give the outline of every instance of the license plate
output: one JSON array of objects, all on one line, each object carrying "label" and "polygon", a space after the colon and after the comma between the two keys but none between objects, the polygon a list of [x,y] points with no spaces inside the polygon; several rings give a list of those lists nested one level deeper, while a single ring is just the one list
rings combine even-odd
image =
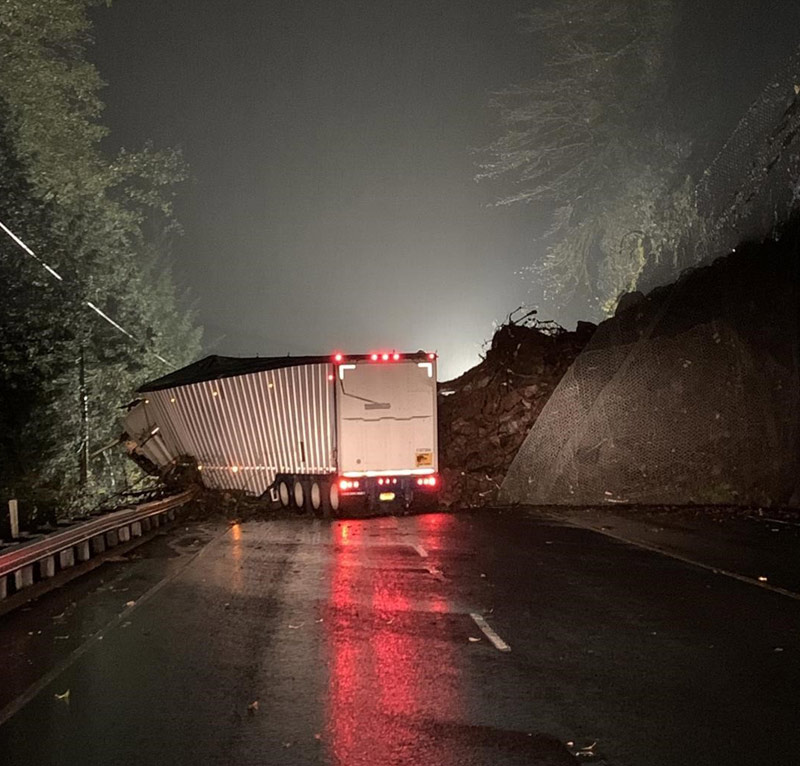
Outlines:
[{"label": "license plate", "polygon": [[384,492],[379,495],[380,501],[390,501],[394,500],[396,496],[394,492]]}]

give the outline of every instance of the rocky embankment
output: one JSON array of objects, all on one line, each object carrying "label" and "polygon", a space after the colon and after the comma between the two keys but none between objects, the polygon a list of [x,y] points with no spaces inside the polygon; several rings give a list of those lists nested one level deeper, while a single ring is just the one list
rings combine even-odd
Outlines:
[{"label": "rocky embankment", "polygon": [[567,331],[557,325],[534,321],[504,324],[495,334],[484,360],[455,380],[439,384],[439,449],[440,469],[444,480],[443,503],[452,507],[476,507],[493,503],[509,466],[531,427],[564,374],[592,336],[596,328],[592,323],[579,322],[575,331]]}]

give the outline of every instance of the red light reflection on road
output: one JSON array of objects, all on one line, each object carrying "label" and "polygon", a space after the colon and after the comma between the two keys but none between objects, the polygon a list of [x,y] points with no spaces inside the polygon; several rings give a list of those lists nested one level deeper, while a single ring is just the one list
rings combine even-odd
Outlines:
[{"label": "red light reflection on road", "polygon": [[391,541],[391,530],[386,530],[386,539],[365,536],[365,523],[350,522],[346,532],[344,523],[333,527],[334,556],[331,564],[329,613],[324,622],[329,659],[329,681],[326,736],[332,763],[343,766],[426,762],[444,766],[455,763],[445,747],[439,749],[423,731],[423,724],[432,717],[439,721],[458,720],[458,700],[453,678],[457,674],[454,668],[453,645],[446,636],[432,642],[431,635],[419,635],[419,624],[430,625],[430,613],[447,613],[447,601],[442,595],[430,595],[431,582],[424,580],[416,561],[405,559],[401,542],[390,550],[379,546]]}]

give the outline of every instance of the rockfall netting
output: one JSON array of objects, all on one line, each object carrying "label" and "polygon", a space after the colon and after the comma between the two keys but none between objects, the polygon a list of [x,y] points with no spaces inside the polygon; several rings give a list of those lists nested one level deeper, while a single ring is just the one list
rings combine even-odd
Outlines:
[{"label": "rockfall netting", "polygon": [[678,282],[626,303],[616,316],[603,323],[550,397],[509,469],[498,498],[505,503],[600,505],[605,503],[778,505],[797,500],[800,469],[800,403],[798,399],[798,324],[800,320],[798,226],[792,226],[778,242],[747,245],[710,265],[684,275]]}]

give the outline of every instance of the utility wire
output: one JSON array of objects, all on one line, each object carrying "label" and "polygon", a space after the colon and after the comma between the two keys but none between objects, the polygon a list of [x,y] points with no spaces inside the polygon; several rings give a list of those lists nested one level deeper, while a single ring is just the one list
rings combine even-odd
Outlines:
[{"label": "utility wire", "polygon": [[[64,282],[63,277],[53,268],[42,259],[19,237],[0,220],[0,228],[25,252],[33,258],[48,272],[59,281]],[[120,332],[135,342],[140,342],[137,338],[90,301],[85,301],[85,305],[87,306],[104,320]],[[173,366],[172,363],[151,349],[148,349],[158,360],[168,366]]]}]

